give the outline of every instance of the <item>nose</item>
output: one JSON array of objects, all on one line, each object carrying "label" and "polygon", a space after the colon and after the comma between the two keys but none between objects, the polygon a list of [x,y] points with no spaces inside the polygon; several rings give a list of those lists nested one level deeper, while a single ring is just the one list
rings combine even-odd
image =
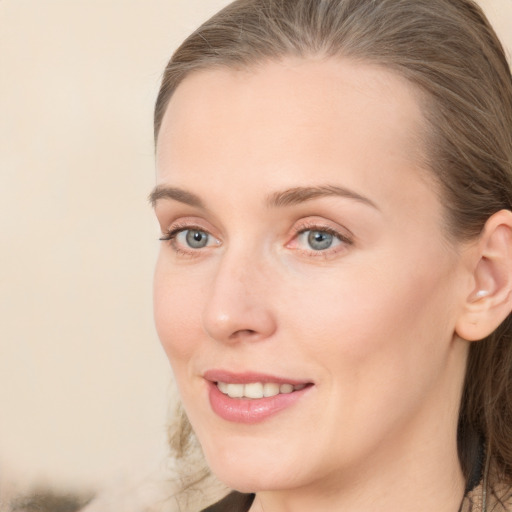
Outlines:
[{"label": "nose", "polygon": [[209,337],[218,341],[231,343],[244,340],[258,341],[270,337],[276,330],[276,319],[270,300],[272,293],[272,282],[261,261],[257,261],[255,257],[243,257],[234,253],[230,255],[226,254],[219,263],[210,286],[208,297],[203,313],[203,326]]}]

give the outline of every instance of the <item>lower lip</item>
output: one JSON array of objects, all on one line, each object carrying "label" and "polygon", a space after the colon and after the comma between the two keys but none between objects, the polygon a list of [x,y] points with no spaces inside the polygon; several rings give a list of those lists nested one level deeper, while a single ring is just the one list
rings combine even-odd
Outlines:
[{"label": "lower lip", "polygon": [[289,393],[276,395],[272,397],[266,397],[259,399],[235,398],[231,398],[220,391],[215,383],[209,381],[209,398],[212,409],[219,417],[230,422],[250,424],[258,423],[295,404],[313,386],[307,386],[300,390]]}]

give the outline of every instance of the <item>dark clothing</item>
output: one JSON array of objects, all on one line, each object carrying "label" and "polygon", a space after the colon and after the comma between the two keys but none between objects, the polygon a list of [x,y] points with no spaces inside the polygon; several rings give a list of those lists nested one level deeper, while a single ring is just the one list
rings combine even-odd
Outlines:
[{"label": "dark clothing", "polygon": [[[220,501],[203,510],[202,512],[248,512],[254,499],[254,494],[243,494],[236,492],[232,492]],[[487,512],[512,512],[512,494],[509,487],[505,487],[501,492],[492,492],[488,497]],[[483,512],[482,499],[482,490],[480,485],[466,495],[461,505],[460,512]]]},{"label": "dark clothing", "polygon": [[248,512],[251,506],[255,496],[254,494],[243,494],[235,491],[229,494],[224,498],[220,501],[206,508],[201,512]]}]

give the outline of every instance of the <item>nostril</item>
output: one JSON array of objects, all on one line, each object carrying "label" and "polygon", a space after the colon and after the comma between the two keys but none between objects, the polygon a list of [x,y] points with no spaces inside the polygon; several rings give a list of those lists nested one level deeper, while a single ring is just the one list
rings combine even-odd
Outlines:
[{"label": "nostril", "polygon": [[238,330],[230,335],[230,339],[236,339],[246,337],[251,337],[257,334],[257,331],[250,329],[245,329],[241,330]]}]

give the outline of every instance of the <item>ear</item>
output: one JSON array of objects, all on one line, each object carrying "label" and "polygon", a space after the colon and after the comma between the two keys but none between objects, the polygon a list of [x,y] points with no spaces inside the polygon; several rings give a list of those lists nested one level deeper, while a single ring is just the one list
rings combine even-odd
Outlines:
[{"label": "ear", "polygon": [[471,271],[473,288],[465,300],[462,311],[458,319],[455,330],[460,337],[468,341],[476,341],[487,337],[502,323],[512,310],[512,212],[508,210],[501,210],[490,217],[487,221],[474,248],[475,251]]}]

